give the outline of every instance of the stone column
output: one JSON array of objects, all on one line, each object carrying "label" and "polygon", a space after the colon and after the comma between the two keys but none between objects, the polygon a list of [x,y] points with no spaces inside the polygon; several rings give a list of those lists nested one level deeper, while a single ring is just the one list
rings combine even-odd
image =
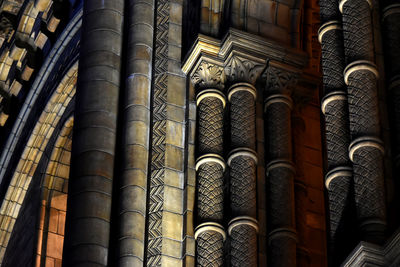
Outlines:
[{"label": "stone column", "polygon": [[227,65],[226,70],[232,84],[228,91],[228,99],[230,103],[230,131],[231,150],[229,154],[227,162],[230,168],[230,197],[231,219],[229,223],[228,231],[231,241],[230,255],[231,261],[231,266],[257,266],[257,243],[258,223],[256,219],[256,178],[257,156],[255,149],[256,140],[255,117],[255,103],[257,91],[253,84],[258,76],[258,70],[263,66],[257,66],[251,61],[234,55]]},{"label": "stone column", "polygon": [[400,4],[390,4],[385,7],[382,12],[384,46],[385,48],[385,62],[386,78],[388,86],[390,98],[392,103],[394,113],[392,126],[393,125],[395,132],[395,136],[394,140],[395,146],[394,152],[396,169],[397,173],[400,173],[400,48]]},{"label": "stone column", "polygon": [[351,142],[349,146],[349,158],[353,163],[354,195],[361,238],[365,241],[379,243],[384,240],[384,233],[386,226],[386,209],[384,191],[383,162],[383,145],[379,137],[380,133],[380,126],[378,110],[377,85],[378,71],[373,61],[374,57],[371,12],[372,2],[367,0],[341,0],[338,7],[342,13],[345,54],[347,66],[344,71],[344,80],[347,85],[348,95],[350,127]]},{"label": "stone column", "polygon": [[154,0],[130,0],[128,8],[127,39],[125,89],[123,108],[123,140],[121,150],[124,158],[122,166],[119,187],[120,196],[119,215],[119,266],[143,265],[144,257],[146,198],[149,153],[150,103],[152,77],[152,69],[154,9]]},{"label": "stone column", "polygon": [[224,111],[226,104],[225,97],[221,91],[224,87],[224,72],[222,67],[206,62],[202,62],[192,76],[192,80],[197,88],[197,124],[198,134],[197,138],[198,142],[197,151],[198,156],[196,164],[197,182],[197,197],[196,201],[197,207],[197,226],[195,230],[196,248],[196,266],[222,266],[224,261],[224,242],[226,238],[226,234],[223,226],[224,212],[224,173],[226,166],[223,156],[224,150]]},{"label": "stone column", "polygon": [[320,12],[322,25],[319,30],[319,34],[318,38],[322,47],[323,87],[322,112],[325,117],[325,134],[327,157],[327,173],[325,176],[325,184],[328,191],[329,207],[329,221],[330,225],[329,248],[333,259],[338,258],[337,251],[343,249],[343,242],[347,241],[348,237],[344,236],[344,230],[349,228],[349,223],[346,219],[346,213],[350,206],[352,170],[350,160],[348,154],[348,148],[350,141],[348,108],[347,97],[347,89],[344,82],[343,73],[345,67],[344,58],[344,52],[341,16],[337,1],[323,0],[320,3]]},{"label": "stone column", "polygon": [[69,183],[66,228],[63,261],[63,266],[108,266],[108,255],[110,227],[111,205],[116,133],[117,116],[120,80],[120,59],[122,43],[122,29],[124,0],[107,0],[101,1],[93,0],[84,2],[82,27],[81,48],[76,96],[76,101],[72,147],[71,172]]},{"label": "stone column", "polygon": [[266,87],[264,93],[265,129],[265,135],[267,146],[266,152],[267,164],[266,168],[268,204],[268,230],[269,258],[270,266],[296,266],[296,246],[297,238],[295,216],[294,193],[294,181],[295,169],[292,158],[291,112],[293,104],[290,94],[289,87],[295,82],[296,78],[295,74],[287,70],[277,67],[275,63],[270,62],[266,72],[267,76]]}]

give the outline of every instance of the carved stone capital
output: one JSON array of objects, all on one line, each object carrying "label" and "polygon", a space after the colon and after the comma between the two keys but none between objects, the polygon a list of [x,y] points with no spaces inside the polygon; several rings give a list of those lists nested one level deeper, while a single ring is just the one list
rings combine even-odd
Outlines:
[{"label": "carved stone capital", "polygon": [[266,82],[265,87],[266,96],[270,95],[276,92],[289,94],[292,90],[296,84],[300,75],[299,71],[288,66],[271,62],[270,62],[267,68],[263,74],[263,78]]},{"label": "carved stone capital", "polygon": [[254,85],[256,81],[264,69],[265,65],[247,58],[237,55],[233,55],[230,59],[229,58],[225,67],[225,71],[227,78],[230,82],[246,82]]},{"label": "carved stone capital", "polygon": [[193,72],[191,76],[191,80],[194,85],[198,88],[212,88],[223,89],[225,81],[225,73],[223,67],[213,63],[202,61],[198,66]]}]

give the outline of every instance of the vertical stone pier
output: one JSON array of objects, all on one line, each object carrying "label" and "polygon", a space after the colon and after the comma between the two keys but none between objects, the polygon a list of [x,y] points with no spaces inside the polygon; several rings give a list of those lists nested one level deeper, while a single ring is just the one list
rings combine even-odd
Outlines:
[{"label": "vertical stone pier", "polygon": [[68,200],[68,208],[63,260],[63,266],[108,266],[108,254],[110,229],[112,188],[113,179],[117,116],[120,82],[120,61],[122,42],[122,32],[124,1],[120,0],[106,0],[102,1],[93,0],[85,2],[83,9],[81,48],[74,120],[71,165],[71,173],[69,181]]},{"label": "vertical stone pier", "polygon": [[150,133],[150,106],[152,75],[152,67],[154,23],[154,0],[129,0],[127,6],[128,17],[126,21],[128,39],[125,64],[126,68],[124,100],[122,104],[124,126],[122,146],[119,150],[123,152],[123,160],[119,185],[120,198],[119,203],[119,261],[119,266],[126,266],[143,265],[144,260],[146,200]]},{"label": "vertical stone pier", "polygon": [[224,260],[224,242],[226,238],[225,230],[223,226],[224,212],[224,173],[226,166],[224,159],[224,112],[226,105],[225,95],[221,92],[224,87],[225,74],[222,67],[211,63],[202,62],[192,76],[192,80],[197,88],[197,124],[198,134],[197,138],[198,142],[197,152],[198,156],[196,163],[197,185],[197,197],[196,201],[197,209],[196,227],[195,231],[196,247],[196,266],[223,266]]},{"label": "vertical stone pier", "polygon": [[257,155],[255,151],[255,102],[257,95],[257,90],[252,84],[244,82],[236,82],[228,89],[228,99],[230,103],[231,147],[227,162],[230,168],[230,195],[231,219],[229,223],[228,231],[231,243],[230,255],[231,259],[231,266],[257,266],[257,243],[258,223],[256,219],[256,177]]},{"label": "vertical stone pier", "polygon": [[371,11],[372,2],[365,0],[341,0],[338,7],[342,13],[345,56],[347,65],[344,71],[344,80],[347,85],[351,142],[349,146],[349,158],[353,162],[354,194],[358,223],[362,240],[375,243],[383,243],[386,224],[386,208],[384,192],[383,161],[383,155],[384,151],[382,142],[380,138],[380,124],[378,110],[377,86],[378,72],[374,62],[374,58]]},{"label": "vertical stone pier", "polygon": [[291,112],[293,105],[289,88],[295,84],[297,73],[292,73],[278,64],[270,62],[266,72],[267,79],[266,86],[264,93],[265,129],[265,135],[267,146],[266,152],[267,164],[266,169],[267,175],[268,215],[268,242],[270,249],[270,254],[269,254],[271,266],[296,266],[296,248],[297,238],[295,217],[294,188],[294,181],[295,169],[292,158]]},{"label": "vertical stone pier", "polygon": [[337,1],[323,0],[320,3],[320,14],[322,24],[318,33],[318,38],[321,44],[322,48],[323,90],[323,97],[321,102],[322,112],[325,117],[325,130],[327,161],[328,165],[325,177],[325,186],[328,191],[330,227],[329,240],[329,249],[333,259],[343,260],[338,254],[346,244],[342,243],[348,241],[344,231],[350,227],[348,218],[346,218],[352,201],[351,194],[352,165],[348,155],[348,148],[350,141],[347,90],[343,75],[345,63],[342,26],[341,17]]}]

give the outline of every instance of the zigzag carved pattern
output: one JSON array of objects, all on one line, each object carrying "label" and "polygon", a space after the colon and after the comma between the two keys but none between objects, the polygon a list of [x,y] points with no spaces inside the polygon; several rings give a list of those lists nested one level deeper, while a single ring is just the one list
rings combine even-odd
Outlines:
[{"label": "zigzag carved pattern", "polygon": [[354,0],[345,2],[343,9],[343,31],[345,51],[348,64],[356,60],[366,60],[373,61],[373,42],[371,14],[370,7],[367,1],[363,0]]},{"label": "zigzag carved pattern", "polygon": [[341,101],[333,101],[328,104],[326,108],[325,117],[325,128],[328,165],[329,170],[339,166],[350,166],[350,161],[348,155],[348,149],[350,137],[348,123],[349,123],[347,101]]},{"label": "zigzag carved pattern", "polygon": [[223,266],[224,257],[223,248],[223,238],[221,234],[217,232],[211,231],[206,231],[198,235],[196,240],[197,244],[196,249],[196,266],[212,267],[216,267]]},{"label": "zigzag carved pattern", "polygon": [[231,267],[252,267],[257,266],[257,234],[255,229],[251,226],[243,224],[232,229],[230,237],[231,237]]},{"label": "zigzag carved pattern", "polygon": [[241,216],[245,215],[250,216],[256,218],[256,166],[255,161],[251,158],[242,156],[238,156],[232,160],[231,164],[230,177],[231,207],[232,211],[232,216]]},{"label": "zigzag carved pattern", "polygon": [[156,40],[155,45],[155,58],[154,69],[155,77],[153,93],[153,107],[152,142],[152,146],[150,186],[150,192],[148,218],[148,233],[147,256],[147,266],[161,266],[162,238],[162,218],[164,195],[165,140],[166,132],[166,104],[168,77],[167,73],[168,63],[168,41],[169,19],[169,2],[165,0],[158,0],[157,5]]},{"label": "zigzag carved pattern", "polygon": [[232,148],[245,147],[250,148],[254,150],[255,146],[255,103],[253,95],[250,92],[244,91],[235,92],[231,97],[231,135]]},{"label": "zigzag carved pattern", "polygon": [[198,136],[199,144],[198,146],[200,154],[213,153],[217,154],[222,155],[223,151],[223,125],[224,127],[223,118],[223,106],[221,100],[213,97],[209,97],[203,100],[202,100],[198,108]]}]

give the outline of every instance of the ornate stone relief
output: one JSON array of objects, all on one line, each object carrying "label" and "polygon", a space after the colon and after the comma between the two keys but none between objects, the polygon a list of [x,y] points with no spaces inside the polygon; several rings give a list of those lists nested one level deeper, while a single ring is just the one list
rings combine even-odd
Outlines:
[{"label": "ornate stone relief", "polygon": [[266,65],[258,63],[246,58],[235,55],[233,55],[228,61],[225,67],[225,71],[227,76],[228,76],[228,80],[236,82],[240,82],[240,81],[249,83],[254,84]]},{"label": "ornate stone relief", "polygon": [[198,67],[194,72],[191,77],[191,80],[193,84],[200,88],[216,88],[220,89],[224,88],[224,84],[226,79],[224,69],[221,67],[215,64],[206,62],[207,61],[202,61]]}]

